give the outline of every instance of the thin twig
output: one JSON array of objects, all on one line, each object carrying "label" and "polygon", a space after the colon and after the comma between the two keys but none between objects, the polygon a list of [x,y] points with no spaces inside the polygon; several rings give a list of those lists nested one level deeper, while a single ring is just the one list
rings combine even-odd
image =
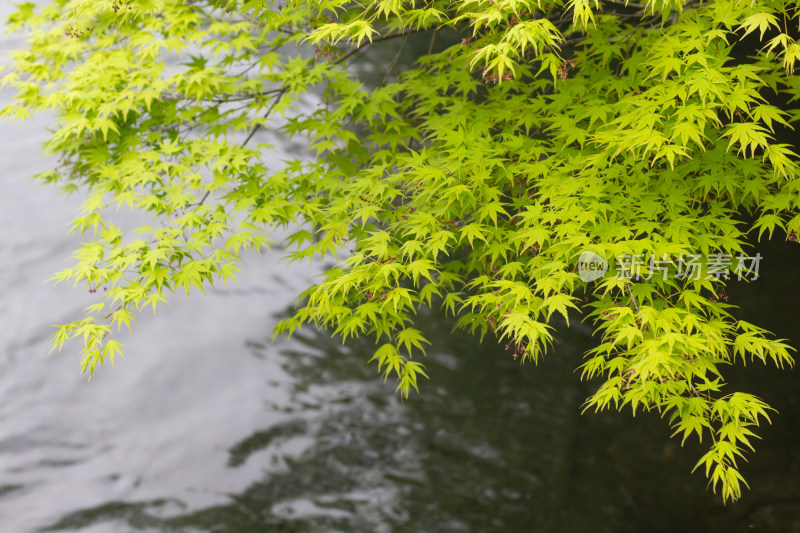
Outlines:
[{"label": "thin twig", "polygon": [[640,309],[633,293],[632,288],[630,282],[626,281],[626,284],[628,288],[632,301],[636,309],[637,313],[640,313]]},{"label": "thin twig", "polygon": [[407,44],[411,34],[409,32],[404,40],[401,46],[393,58],[387,69],[383,79],[378,86],[383,86],[387,81],[392,72],[395,70],[398,61],[404,49]]},{"label": "thin twig", "polygon": [[[268,117],[280,101],[289,88],[288,86],[283,86],[276,95],[272,104],[264,115],[264,119]],[[257,123],[252,129],[246,138],[242,143],[242,146],[246,146],[255,134],[260,128],[262,124]],[[209,196],[211,191],[206,191],[206,192],[200,201],[195,205],[198,206],[203,205]]]},{"label": "thin twig", "polygon": [[438,33],[439,27],[435,28],[428,48],[427,55],[431,55],[433,51],[434,45]]},{"label": "thin twig", "polygon": [[[264,119],[268,117],[280,101],[289,88],[288,86],[284,86],[278,91],[272,104],[269,108],[264,115]],[[260,129],[261,125],[262,124],[258,123],[254,127],[250,133],[244,141],[243,140],[242,146],[246,146],[247,144],[252,138],[256,132]]]},{"label": "thin twig", "polygon": [[373,44],[401,37],[406,37],[417,33],[421,33],[428,30],[423,30],[421,31],[414,31],[406,33],[400,32],[402,33],[390,34],[382,37],[376,38],[371,41],[365,42],[361,45],[349,51],[338,59],[334,61],[334,64],[339,64],[357,52]]}]

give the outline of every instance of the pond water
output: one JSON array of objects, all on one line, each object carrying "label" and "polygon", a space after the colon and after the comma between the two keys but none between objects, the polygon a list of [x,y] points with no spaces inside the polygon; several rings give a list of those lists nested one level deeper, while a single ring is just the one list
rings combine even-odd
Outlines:
[{"label": "pond water", "polygon": [[[79,239],[64,232],[80,201],[31,183],[28,177],[49,166],[38,147],[46,135],[46,118],[21,125],[0,124],[0,156],[3,170],[0,209],[0,532],[329,532],[513,532],[800,531],[800,385],[795,372],[751,365],[731,372],[732,385],[759,394],[779,410],[744,469],[752,489],[738,503],[725,506],[706,488],[703,473],[689,474],[703,447],[691,442],[682,448],[659,417],[611,413],[581,413],[581,404],[598,383],[581,383],[575,370],[592,341],[587,326],[562,331],[555,351],[538,366],[520,365],[504,347],[451,332],[452,323],[439,315],[424,316],[423,326],[434,342],[425,362],[431,379],[423,383],[419,394],[402,403],[366,361],[374,346],[357,342],[341,345],[323,332],[307,330],[299,337],[271,342],[271,327],[290,310],[294,295],[313,279],[316,269],[283,263],[277,253],[251,257],[239,284],[188,301],[178,297],[156,317],[143,313],[133,335],[125,336],[127,359],[99,372],[91,383],[77,374],[78,360],[73,349],[48,356],[51,325],[75,318],[94,298],[78,289],[43,282],[66,264]],[[799,344],[798,266],[800,247],[780,242],[757,245],[764,258],[760,281],[731,287],[731,300],[742,306],[740,314]],[[11,38],[4,48],[20,46]]]}]

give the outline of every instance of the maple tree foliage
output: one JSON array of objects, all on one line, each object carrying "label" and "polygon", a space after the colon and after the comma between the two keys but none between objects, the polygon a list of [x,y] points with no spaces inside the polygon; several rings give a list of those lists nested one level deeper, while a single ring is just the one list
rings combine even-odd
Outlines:
[{"label": "maple tree foliage", "polygon": [[[298,312],[278,325],[277,333],[290,333],[307,323],[323,326],[344,339],[365,335],[378,341],[372,361],[404,397],[419,386],[427,340],[413,322],[421,309],[438,305],[457,318],[457,328],[509,342],[520,361],[536,361],[553,348],[553,320],[580,317],[592,324],[599,340],[581,367],[582,377],[599,383],[584,407],[658,411],[682,440],[695,436],[709,446],[696,465],[725,500],[738,499],[745,484],[737,465],[772,408],[751,393],[725,390],[725,365],[755,360],[784,367],[793,364],[790,346],[757,325],[733,318],[723,287],[737,268],[735,260],[715,275],[677,277],[677,256],[736,257],[748,252],[748,236],[788,235],[794,241],[800,229],[798,163],[791,145],[776,140],[776,131],[790,131],[800,114],[791,104],[799,98],[798,1],[714,1],[648,0],[643,3],[577,0],[376,0],[365,4],[336,0],[293,0],[287,3],[154,0],[57,0],[45,5],[21,4],[7,22],[10,30],[31,32],[3,81],[18,91],[1,115],[14,119],[45,111],[57,118],[46,148],[60,164],[37,179],[86,196],[71,230],[93,236],[76,250],[74,264],[53,278],[86,286],[99,297],[82,318],[56,328],[54,348],[78,338],[88,375],[123,350],[114,333],[133,324],[138,311],[157,308],[174,294],[195,292],[234,279],[243,253],[264,247],[278,231],[291,261],[338,256],[338,264],[300,296]],[[663,277],[650,262],[641,277],[610,275],[586,282],[575,265],[584,250],[612,260],[621,256],[666,258]],[[308,153],[277,164],[272,147],[252,142],[259,128],[307,143]],[[383,80],[368,85],[353,68],[379,46],[393,51],[392,61],[374,65]],[[109,212],[116,206],[146,214],[155,221],[126,232],[113,224]],[[733,48],[744,38],[759,40],[752,57],[737,57]],[[411,43],[425,43],[411,64],[399,60]]]}]

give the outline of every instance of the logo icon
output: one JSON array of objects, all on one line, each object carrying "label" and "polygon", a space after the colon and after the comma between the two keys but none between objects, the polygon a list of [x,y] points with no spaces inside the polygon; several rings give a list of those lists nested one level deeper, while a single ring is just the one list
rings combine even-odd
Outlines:
[{"label": "logo icon", "polygon": [[591,282],[603,277],[608,270],[609,266],[607,260],[601,256],[591,251],[583,251],[578,260],[577,267],[578,273],[581,280],[587,282]]}]

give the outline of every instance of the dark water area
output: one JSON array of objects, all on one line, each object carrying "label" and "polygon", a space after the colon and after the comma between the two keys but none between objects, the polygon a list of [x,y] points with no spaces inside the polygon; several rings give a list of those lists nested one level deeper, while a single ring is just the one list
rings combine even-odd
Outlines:
[{"label": "dark water area", "polygon": [[[44,530],[49,531],[79,531],[91,524],[116,524],[112,530],[253,532],[258,531],[543,531],[800,531],[798,389],[795,374],[754,367],[734,377],[737,384],[763,397],[779,409],[745,471],[752,488],[739,503],[723,506],[706,488],[703,474],[689,474],[703,448],[669,438],[668,426],[656,416],[580,413],[581,404],[594,385],[579,382],[574,371],[592,340],[578,329],[560,338],[556,352],[537,367],[519,364],[500,346],[449,333],[451,322],[433,315],[425,319],[435,347],[426,360],[431,380],[406,402],[398,401],[389,384],[383,385],[365,362],[372,346],[365,343],[340,344],[322,332],[309,332],[286,347],[274,346],[267,339],[245,342],[242,356],[265,362],[264,380],[270,380],[268,361],[277,362],[285,374],[282,382],[268,382],[252,400],[283,421],[259,426],[227,448],[226,469],[251,469],[255,458],[262,475],[244,490],[226,495],[226,502],[183,513],[181,501],[161,498],[148,501],[113,501],[67,514]],[[191,435],[182,446],[192,446]]]},{"label": "dark water area", "polygon": [[[581,404],[597,384],[580,382],[574,370],[592,341],[587,328],[576,327],[560,336],[556,350],[538,366],[518,364],[504,347],[449,333],[453,323],[435,314],[422,321],[434,344],[426,359],[430,381],[424,381],[421,392],[403,403],[365,362],[373,347],[368,343],[338,343],[323,332],[308,331],[290,341],[269,342],[268,329],[285,311],[254,323],[250,335],[220,327],[214,334],[227,349],[184,350],[199,361],[192,365],[184,355],[162,353],[161,365],[170,379],[144,379],[137,388],[123,381],[130,370],[125,362],[102,379],[117,389],[111,405],[127,405],[136,415],[124,422],[126,435],[147,434],[147,439],[102,438],[88,445],[72,438],[73,447],[91,452],[67,461],[59,450],[66,442],[37,441],[23,431],[17,438],[40,450],[41,461],[33,465],[18,464],[19,480],[0,494],[0,511],[13,513],[15,499],[39,501],[28,507],[31,518],[50,516],[27,531],[269,532],[574,531],[644,532],[653,531],[800,531],[800,413],[797,375],[754,364],[731,375],[735,386],[762,396],[779,410],[744,469],[751,488],[739,502],[724,507],[706,488],[702,473],[689,474],[703,447],[689,442],[682,448],[658,416],[580,412]],[[798,294],[796,281],[779,282],[788,271],[764,260],[761,280],[739,288],[743,317],[790,333],[798,317],[791,295]],[[66,409],[48,390],[64,388],[68,371],[27,393],[72,427],[75,435],[119,429],[122,422],[99,423]],[[47,487],[40,482],[42,471],[60,471],[77,478],[92,477],[107,496],[85,495],[65,480],[71,508],[51,517]],[[198,367],[224,362],[247,370],[220,375],[212,386]],[[176,332],[139,333],[142,346],[164,342]],[[263,306],[268,296],[255,290],[241,296],[250,309]],[[784,244],[764,248],[765,258],[791,259]],[[182,407],[153,413],[153,403],[171,404],[184,399]],[[157,465],[140,469],[139,455],[146,452]],[[204,421],[197,423],[197,407],[211,409]],[[101,464],[103,455],[115,456],[117,464]],[[213,407],[203,398],[210,395],[224,403]],[[178,325],[187,317],[166,317]],[[163,416],[170,418],[168,428],[159,425]],[[98,383],[79,385],[90,392]],[[182,351],[178,338],[171,350]],[[7,439],[0,453],[8,456]]]},{"label": "dark water area", "polygon": [[[430,379],[422,382],[420,392],[403,402],[367,361],[375,347],[367,341],[342,344],[324,332],[307,329],[291,339],[271,340],[273,326],[290,311],[294,296],[314,280],[319,268],[281,262],[279,252],[250,257],[240,283],[190,300],[177,297],[155,317],[143,312],[133,335],[125,335],[126,359],[101,371],[91,382],[79,375],[75,349],[48,356],[52,324],[76,319],[94,297],[71,287],[43,283],[64,265],[79,238],[63,234],[81,199],[62,197],[26,179],[51,164],[38,152],[48,123],[46,118],[23,125],[0,125],[0,232],[0,533],[265,532],[800,532],[800,382],[796,372],[754,363],[729,369],[730,390],[753,392],[778,409],[742,468],[751,487],[739,502],[725,506],[707,487],[703,472],[690,473],[708,443],[671,439],[667,422],[652,414],[580,412],[583,402],[600,383],[581,382],[575,370],[594,343],[588,324],[559,329],[557,346],[538,366],[520,365],[502,345],[451,332],[453,322],[433,312],[419,322],[433,343],[425,362]],[[767,328],[800,348],[799,246],[776,234],[773,241],[754,244],[763,257],[759,281],[731,284],[728,293],[738,316]]]}]

